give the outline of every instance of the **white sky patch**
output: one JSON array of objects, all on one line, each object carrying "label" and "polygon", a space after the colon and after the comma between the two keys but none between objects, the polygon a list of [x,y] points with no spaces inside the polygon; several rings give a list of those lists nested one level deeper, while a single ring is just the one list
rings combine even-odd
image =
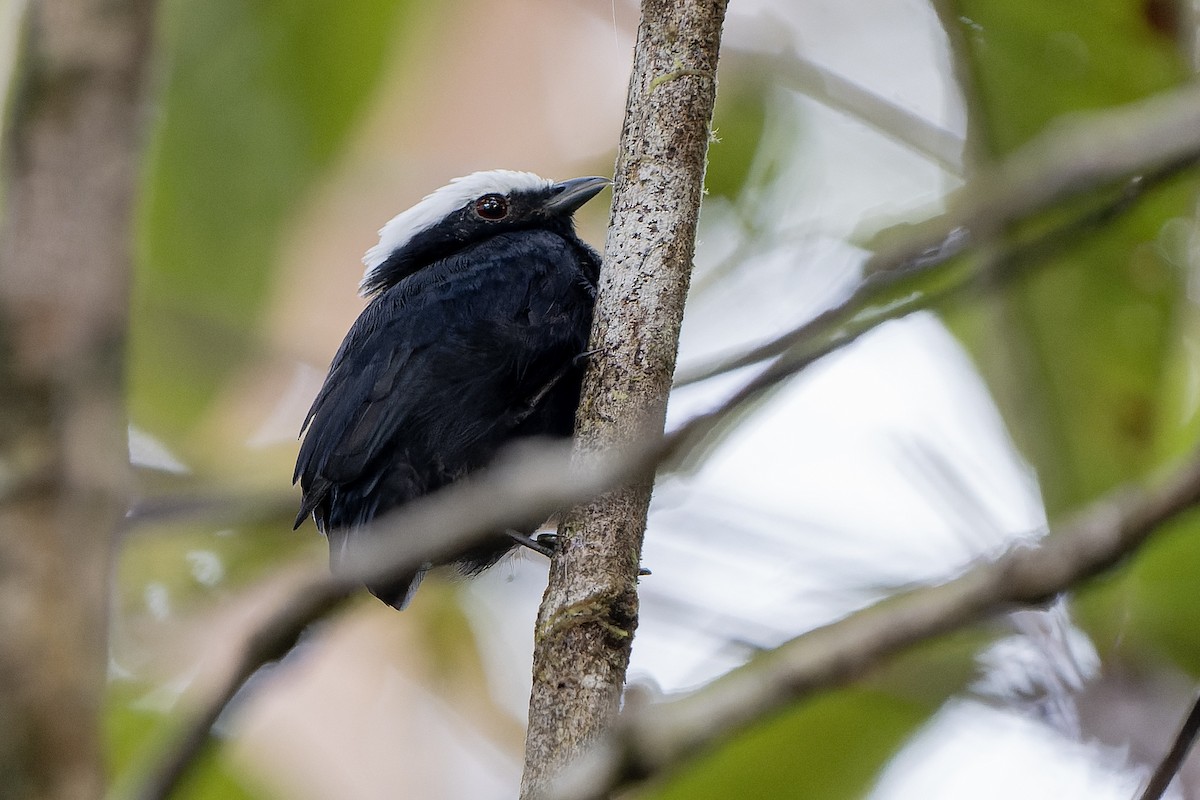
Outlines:
[{"label": "white sky patch", "polygon": [[149,583],[144,587],[143,596],[146,608],[154,619],[161,622],[169,618],[171,614],[170,592],[164,583],[155,581]]},{"label": "white sky patch", "polygon": [[360,288],[367,283],[373,274],[393,252],[402,247],[420,232],[426,230],[471,201],[484,195],[494,193],[506,195],[518,191],[536,191],[548,188],[553,182],[532,173],[506,170],[492,170],[476,172],[453,180],[448,184],[428,195],[412,207],[394,217],[381,228],[379,243],[368,250],[363,259],[366,268]]},{"label": "white sky patch", "polygon": [[[971,798],[975,800],[1063,800],[1082,797],[1091,800],[1125,800],[1135,797],[1145,777],[1144,770],[1131,768],[1122,752],[1107,746],[1075,742],[1046,725],[1016,713],[969,701],[953,701],[942,709],[883,772],[869,800],[909,800],[913,798]],[[1178,792],[1168,791],[1167,798],[1179,798]]]},{"label": "white sky patch", "polygon": [[217,553],[211,550],[190,550],[185,554],[185,558],[190,568],[193,578],[201,584],[207,587],[213,587],[219,584],[225,577],[225,570],[220,557]]},{"label": "white sky patch", "polygon": [[[691,689],[744,662],[755,647],[769,647],[870,604],[896,585],[946,579],[976,560],[993,556],[1014,542],[1037,538],[1045,528],[1036,482],[1013,448],[989,396],[960,347],[931,314],[889,324],[783,388],[718,447],[696,473],[659,480],[652,504],[642,563],[654,572],[641,580],[642,614],[630,674],[634,681],[649,681],[668,693]],[[484,649],[517,661],[518,667],[493,678],[512,687],[494,691],[519,717],[527,697],[532,620],[546,580],[545,560],[532,556],[489,571],[468,583],[468,594]],[[935,485],[926,486],[907,454],[910,449],[928,453],[954,473],[975,516],[953,514]],[[705,408],[705,383],[687,392],[689,401],[672,405],[673,422]],[[994,674],[983,664],[996,689],[1018,681],[1018,676]],[[1041,642],[1029,655],[1050,658],[1051,643]],[[1055,664],[1037,664],[1032,681]],[[1092,652],[1085,641],[1075,644],[1082,652]]]},{"label": "white sky patch", "polygon": [[[1015,542],[1036,539],[1046,528],[1036,482],[1014,449],[988,393],[959,346],[932,315],[922,314],[886,325],[781,389],[714,450],[697,473],[658,482],[645,543],[644,562],[655,574],[643,580],[643,608],[633,666],[672,692],[712,679],[745,660],[747,651],[728,647],[731,640],[768,648],[811,628],[830,623],[880,598],[893,586],[948,579],[973,562],[994,556]],[[672,426],[728,393],[728,381],[704,400],[707,384],[691,387],[672,397]],[[952,475],[957,505],[943,496],[940,470]],[[708,640],[707,647],[692,644],[689,658],[680,655],[680,639]]]},{"label": "white sky patch", "polygon": [[130,463],[136,467],[178,474],[187,474],[191,470],[181,461],[159,440],[140,428],[130,425],[128,429],[128,442]]}]

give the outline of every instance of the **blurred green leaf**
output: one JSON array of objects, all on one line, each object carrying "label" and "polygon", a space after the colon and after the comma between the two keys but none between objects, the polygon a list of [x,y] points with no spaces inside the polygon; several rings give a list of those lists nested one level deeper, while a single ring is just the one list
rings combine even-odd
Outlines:
[{"label": "blurred green leaf", "polygon": [[[110,683],[107,699],[106,732],[109,745],[109,770],[115,776],[116,796],[131,796],[145,778],[139,771],[150,767],[164,741],[170,741],[168,717],[151,708],[152,689],[138,682],[117,681]],[[217,748],[213,748],[199,759],[189,775],[172,795],[172,800],[263,800],[271,795],[252,785],[230,767]]]},{"label": "blurred green leaf", "polygon": [[[110,769],[120,787],[128,789],[142,777],[134,773],[148,767],[181,722],[180,709],[173,704],[177,687],[157,669],[144,666],[164,662],[163,649],[176,639],[198,609],[209,609],[280,565],[280,561],[309,550],[324,554],[325,542],[309,532],[293,532],[283,519],[269,519],[257,524],[243,524],[222,528],[200,522],[155,525],[145,535],[132,534],[123,541],[116,570],[113,624],[110,645],[112,673],[107,692],[105,722]],[[201,760],[177,796],[190,800],[260,798],[267,796],[251,789],[217,749]]]},{"label": "blurred green leaf", "polygon": [[220,527],[200,522],[152,528],[147,534],[127,537],[121,549],[117,575],[118,610],[123,619],[146,613],[148,588],[153,586],[173,612],[209,607],[218,599],[239,591],[291,558],[296,560],[309,552],[322,559],[325,548],[324,539],[313,534],[312,530],[291,531],[290,520],[274,519],[258,524],[243,524]]},{"label": "blurred green leaf", "polygon": [[767,105],[771,97],[769,86],[762,82],[722,84],[714,112],[713,129],[714,137],[705,174],[705,189],[711,195],[737,198],[745,186],[759,151],[766,122]]},{"label": "blurred green leaf", "polygon": [[1200,567],[1200,538],[1197,534],[1198,515],[1192,512],[1163,526],[1134,561],[1115,575],[1094,582],[1081,593],[1075,605],[1078,619],[1095,641],[1099,650],[1110,663],[1153,664],[1167,658],[1194,676],[1200,676],[1200,605],[1196,601],[1196,575]]},{"label": "blurred green leaf", "polygon": [[1200,676],[1200,605],[1197,601],[1196,577],[1200,572],[1200,538],[1197,534],[1197,517],[1193,514],[1165,527],[1137,561],[1132,570],[1132,587],[1127,625],[1154,642],[1158,650],[1167,654],[1179,665],[1194,675]]},{"label": "blurred green leaf", "polygon": [[[1019,445],[1038,471],[1048,510],[1054,516],[1120,483],[1142,474],[1156,462],[1170,399],[1164,396],[1183,293],[1182,272],[1164,256],[1158,240],[1173,218],[1190,216],[1196,182],[1187,179],[1161,190],[1117,222],[1080,236],[1079,242],[1026,278],[946,317],[978,361]],[[1033,1],[962,0],[955,5],[974,88],[970,134],[985,152],[1003,154],[1022,144],[1064,114],[1128,102],[1184,81],[1189,73],[1175,43],[1145,11],[1144,3],[1125,0],[1042,2]]]},{"label": "blurred green leaf", "polygon": [[640,796],[657,800],[754,799],[820,798],[826,800],[863,797],[888,759],[928,716],[929,707],[868,690],[856,689],[834,693],[804,704],[749,731],[707,757],[701,759],[661,787]]},{"label": "blurred green leaf", "polygon": [[129,363],[132,419],[162,435],[182,432],[208,402],[224,376],[245,352],[271,276],[279,229],[297,200],[335,156],[399,43],[399,19],[424,7],[406,0],[350,0],[334,5],[318,0],[210,0],[200,3],[179,1],[166,4],[162,14],[162,90],[145,169]]},{"label": "blurred green leaf", "polygon": [[1062,0],[1050,3],[1033,0],[958,0],[954,5],[965,43],[975,97],[972,123],[987,152],[1004,154],[1025,143],[1055,118],[1069,112],[1098,109],[1130,101],[1177,84],[1190,74],[1172,31],[1164,31],[1143,0]]}]

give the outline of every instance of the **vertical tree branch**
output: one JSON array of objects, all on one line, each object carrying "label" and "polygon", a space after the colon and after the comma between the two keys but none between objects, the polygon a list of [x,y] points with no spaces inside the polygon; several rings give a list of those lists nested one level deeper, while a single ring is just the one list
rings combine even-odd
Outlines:
[{"label": "vertical tree branch", "polygon": [[39,0],[29,6],[23,57],[3,147],[6,190],[0,237],[0,781],[5,798],[99,798],[104,794],[100,714],[106,669],[107,582],[112,535],[126,510],[127,456],[122,377],[139,104],[152,18],[152,0]]},{"label": "vertical tree branch", "polygon": [[[615,177],[613,208],[591,345],[596,352],[586,375],[578,426],[578,452],[606,451],[662,432],[690,273],[716,83],[716,72],[726,0],[644,0]],[[618,709],[637,620],[638,601],[636,587],[642,541],[653,478],[648,475],[567,515],[560,528],[560,552],[553,560],[535,634],[534,667],[522,797],[530,797],[607,725]]]}]

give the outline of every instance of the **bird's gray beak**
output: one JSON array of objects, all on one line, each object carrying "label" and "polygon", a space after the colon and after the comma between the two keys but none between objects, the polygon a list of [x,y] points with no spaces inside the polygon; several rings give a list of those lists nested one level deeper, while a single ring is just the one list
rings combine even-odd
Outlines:
[{"label": "bird's gray beak", "polygon": [[608,179],[603,177],[581,177],[560,182],[551,187],[552,196],[543,206],[543,212],[548,216],[570,215],[612,182]]}]

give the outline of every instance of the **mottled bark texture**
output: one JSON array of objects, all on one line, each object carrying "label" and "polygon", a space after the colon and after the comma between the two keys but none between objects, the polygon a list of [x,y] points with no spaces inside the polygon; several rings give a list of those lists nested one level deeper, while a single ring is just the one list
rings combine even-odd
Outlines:
[{"label": "mottled bark texture", "polygon": [[[581,453],[608,451],[661,433],[676,359],[678,337],[688,288],[716,86],[716,71],[726,0],[644,0],[615,177],[612,219],[606,244],[591,348],[596,351],[588,369],[579,416],[577,449]],[[536,629],[533,678],[522,797],[534,797],[557,772],[609,724],[619,707],[638,612],[637,575],[653,476],[648,476],[568,514],[560,527],[560,551],[553,561]]]},{"label": "mottled bark texture", "polygon": [[106,668],[107,583],[113,535],[126,509],[128,463],[122,385],[136,144],[141,120],[138,102],[151,23],[151,0],[33,0],[28,8],[21,57],[3,142],[4,210],[0,230],[0,794],[11,800],[100,798],[104,793],[100,715]]}]

